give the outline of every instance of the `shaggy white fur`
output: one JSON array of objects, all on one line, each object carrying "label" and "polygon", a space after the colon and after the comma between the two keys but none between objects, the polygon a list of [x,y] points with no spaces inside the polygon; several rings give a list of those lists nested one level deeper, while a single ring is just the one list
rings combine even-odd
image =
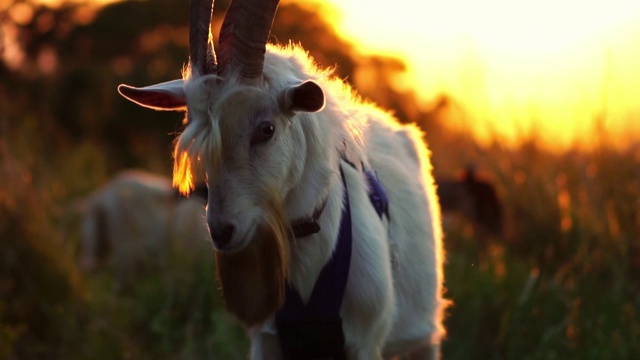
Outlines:
[{"label": "shaggy white fur", "polygon": [[[414,125],[400,125],[393,116],[362,100],[329,70],[318,69],[305,51],[296,45],[282,46],[268,45],[264,66],[264,81],[258,86],[241,85],[232,72],[219,82],[216,76],[186,77],[184,89],[188,111],[186,129],[176,141],[174,183],[188,189],[194,178],[206,173],[209,189],[208,217],[210,228],[226,221],[235,225],[234,234],[224,251],[243,251],[256,236],[255,231],[269,216],[269,207],[263,203],[278,203],[287,222],[309,216],[327,198],[326,207],[319,220],[322,232],[302,239],[284,239],[289,245],[288,279],[304,300],[308,299],[320,271],[330,258],[335,247],[343,203],[344,187],[340,178],[340,166],[347,184],[353,224],[353,249],[350,272],[341,310],[347,355],[351,359],[380,359],[410,353],[414,358],[435,359],[439,357],[439,344],[445,333],[442,321],[447,302],[443,297],[443,254],[440,216],[427,148],[421,132]],[[287,90],[307,80],[316,82],[324,92],[326,106],[319,112],[290,111],[282,103]],[[271,316],[266,322],[251,327],[252,359],[277,359],[281,357],[274,320]],[[390,219],[382,222],[370,202],[363,173],[344,162],[345,157],[351,162],[376,171],[390,201]],[[274,125],[275,133],[268,142],[253,144],[252,136],[265,120]]]}]

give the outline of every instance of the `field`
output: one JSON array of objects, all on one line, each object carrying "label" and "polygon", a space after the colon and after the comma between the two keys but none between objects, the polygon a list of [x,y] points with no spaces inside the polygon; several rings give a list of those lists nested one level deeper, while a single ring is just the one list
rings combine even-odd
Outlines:
[{"label": "field", "polygon": [[[213,254],[183,247],[176,238],[159,259],[138,270],[134,285],[118,287],[113,269],[107,264],[90,273],[78,268],[82,199],[121,169],[135,167],[170,175],[170,146],[181,117],[175,114],[150,114],[118,99],[114,89],[119,82],[147,83],[171,78],[186,58],[184,44],[170,42],[141,50],[131,58],[122,58],[123,47],[116,39],[137,37],[127,33],[112,33],[114,20],[147,4],[126,2],[107,9],[90,24],[76,28],[56,44],[60,62],[70,65],[51,75],[0,67],[0,359],[245,359],[249,346],[244,330],[224,311],[217,287]],[[395,92],[386,79],[374,93],[363,92],[385,106],[393,108],[403,121],[417,121],[426,131],[426,140],[430,143],[435,174],[446,178],[472,163],[495,184],[505,210],[505,235],[499,238],[483,235],[464,219],[447,222],[445,243],[447,258],[445,271],[447,295],[453,302],[446,320],[448,335],[443,345],[443,359],[637,359],[640,349],[640,147],[617,149],[614,139],[594,133],[593,149],[544,149],[535,138],[523,139],[519,146],[478,143],[467,133],[446,127],[446,111],[420,111],[407,100],[410,94]],[[318,61],[340,59],[341,78],[355,72],[357,55],[338,52],[329,40],[316,49]],[[280,38],[305,32],[285,21],[299,17],[302,10],[291,6],[281,8],[283,22],[274,30]],[[86,53],[81,45],[107,31],[115,41]],[[377,75],[397,70],[397,60],[383,58],[371,60]],[[158,40],[171,24],[159,29],[145,28],[128,30]],[[29,49],[38,49],[40,38],[32,36]],[[178,8],[184,4],[168,1],[162,6]],[[306,26],[325,26],[315,19]]]},{"label": "field", "polygon": [[[459,134],[454,146],[432,149],[436,172],[462,167],[468,161],[480,161],[482,168],[492,171],[506,210],[507,234],[503,239],[476,236],[468,224],[460,221],[447,229],[445,244],[447,252],[446,277],[447,296],[454,301],[446,322],[449,334],[443,350],[446,359],[631,359],[640,354],[639,290],[640,246],[638,241],[640,153],[629,151],[614,151],[603,147],[590,152],[548,153],[529,143],[517,149],[481,147],[467,139],[468,148]],[[212,254],[191,254],[178,250],[166,253],[167,261],[147,270],[133,288],[115,290],[112,271],[106,268],[94,273],[82,274],[75,264],[79,245],[78,216],[71,205],[77,197],[105,180],[107,155],[89,145],[63,150],[46,151],[47,138],[28,117],[21,122],[12,122],[0,141],[0,174],[4,182],[0,192],[0,357],[10,359],[62,358],[71,359],[241,358],[249,346],[242,330],[222,309],[215,279]],[[480,157],[465,150],[472,148],[482,153]]]}]

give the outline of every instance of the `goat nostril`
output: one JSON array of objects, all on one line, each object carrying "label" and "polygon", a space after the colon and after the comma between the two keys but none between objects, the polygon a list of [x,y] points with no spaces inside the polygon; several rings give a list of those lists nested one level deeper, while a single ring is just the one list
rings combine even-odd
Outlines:
[{"label": "goat nostril", "polygon": [[232,224],[222,224],[212,230],[211,234],[213,242],[220,247],[223,247],[229,244],[232,238],[235,228]]}]

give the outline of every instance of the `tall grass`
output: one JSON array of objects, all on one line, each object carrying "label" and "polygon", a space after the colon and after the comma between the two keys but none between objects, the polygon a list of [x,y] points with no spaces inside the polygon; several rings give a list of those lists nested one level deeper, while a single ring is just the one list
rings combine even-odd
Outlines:
[{"label": "tall grass", "polygon": [[20,119],[10,119],[0,134],[0,277],[0,359],[165,359],[236,358],[247,351],[248,343],[244,331],[223,309],[215,280],[215,264],[210,248],[187,248],[177,239],[172,239],[165,253],[136,276],[136,285],[123,289],[118,288],[114,269],[107,266],[90,273],[82,273],[77,266],[80,238],[79,231],[82,197],[102,183],[107,176],[107,161],[105,151],[98,145],[87,142],[71,147],[62,146],[39,129],[40,123],[27,115]]},{"label": "tall grass", "polygon": [[[248,340],[242,328],[223,310],[216,282],[212,252],[180,246],[180,239],[172,239],[171,246],[127,288],[117,287],[114,269],[105,266],[87,274],[79,271],[76,261],[79,250],[81,199],[122,168],[134,166],[170,174],[172,132],[179,128],[180,115],[150,112],[120,100],[114,89],[119,82],[152,83],[175,77],[188,52],[182,43],[158,35],[158,49],[140,48],[145,36],[170,32],[185,16],[167,16],[187,9],[181,1],[121,2],[98,14],[95,22],[70,29],[75,7],[57,12],[38,7],[32,22],[25,27],[20,38],[27,50],[23,72],[14,73],[0,63],[0,306],[0,359],[243,359],[248,353]],[[447,176],[472,163],[493,177],[504,204],[507,228],[504,238],[489,238],[473,233],[463,221],[446,228],[446,294],[454,303],[445,322],[449,334],[443,346],[444,359],[640,359],[640,190],[640,147],[619,151],[600,138],[592,151],[547,152],[533,138],[516,148],[478,144],[468,135],[448,130],[445,125],[458,115],[438,121],[438,111],[445,111],[451,99],[443,97],[432,114],[419,111],[410,92],[396,93],[393,80],[403,64],[388,58],[366,58],[356,53],[312,11],[283,4],[274,33],[278,38],[300,40],[326,67],[339,63],[339,77],[357,82],[359,69],[377,81],[367,94],[366,81],[359,89],[406,120],[423,118],[437,175]],[[60,66],[57,72],[46,77],[36,71],[39,48],[56,48]],[[53,29],[48,29],[48,19],[59,19]]]},{"label": "tall grass", "polygon": [[[637,275],[640,270],[640,150],[614,150],[604,145],[590,151],[548,152],[530,141],[515,149],[492,145],[482,147],[463,135],[449,134],[451,138],[432,142],[435,171],[445,176],[473,161],[493,176],[506,210],[507,236],[484,241],[462,225],[446,228],[446,295],[455,302],[447,317],[448,338],[442,347],[445,359],[635,359],[640,352],[640,283]],[[119,289],[114,285],[114,270],[106,267],[91,273],[81,273],[76,265],[79,242],[77,200],[109,177],[109,158],[100,144],[86,142],[67,147],[41,130],[41,123],[27,114],[19,118],[10,118],[0,134],[0,351],[1,359],[245,359],[249,344],[243,329],[223,310],[215,279],[214,259],[210,251],[191,251],[176,245],[130,288]]]},{"label": "tall grass", "polygon": [[[516,149],[507,149],[496,145],[479,149],[481,157],[471,155],[462,161],[481,161],[481,167],[492,170],[507,211],[508,234],[505,238],[482,242],[471,234],[450,228],[445,241],[448,252],[446,271],[448,293],[455,303],[448,319],[449,339],[444,345],[445,356],[454,358],[507,359],[634,359],[640,354],[640,291],[637,275],[640,268],[640,151],[631,149],[622,151],[603,145],[593,150],[580,152],[551,153],[538,147],[535,142],[529,142]],[[447,156],[438,156],[435,149],[436,171],[440,161],[447,161]]]}]

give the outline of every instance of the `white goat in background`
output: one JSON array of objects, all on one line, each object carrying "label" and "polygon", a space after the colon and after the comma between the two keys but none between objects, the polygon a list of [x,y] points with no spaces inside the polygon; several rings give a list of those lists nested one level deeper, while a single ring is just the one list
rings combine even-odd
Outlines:
[{"label": "white goat in background", "polygon": [[101,262],[109,263],[115,270],[119,284],[123,284],[134,277],[137,269],[158,259],[171,250],[172,241],[184,249],[191,247],[193,251],[201,251],[210,245],[206,226],[203,200],[179,198],[169,178],[139,170],[127,170],[119,173],[111,180],[89,195],[83,202],[83,207],[81,235],[80,266],[85,270],[91,270]]},{"label": "white goat in background", "polygon": [[[389,114],[359,99],[348,86],[332,76],[331,71],[318,69],[299,46],[266,45],[278,0],[232,1],[220,31],[219,60],[215,54],[210,34],[212,0],[192,0],[190,12],[190,63],[185,78],[142,88],[120,85],[119,93],[137,104],[154,109],[187,111],[184,130],[175,146],[174,185],[187,192],[194,179],[206,175],[208,190],[207,221],[216,252],[218,274],[227,308],[251,329],[253,359],[380,359],[408,353],[414,358],[434,359],[439,357],[439,344],[443,336],[443,259],[440,216],[427,149],[416,126],[402,126]],[[290,324],[280,319],[297,296],[303,312],[312,313],[315,294],[324,270],[339,257],[339,234],[343,217],[350,216],[351,240],[346,272],[341,274],[347,281],[336,318],[314,317]],[[388,213],[380,217],[369,196],[379,179],[389,200]],[[341,334],[327,341],[334,330]]]}]

